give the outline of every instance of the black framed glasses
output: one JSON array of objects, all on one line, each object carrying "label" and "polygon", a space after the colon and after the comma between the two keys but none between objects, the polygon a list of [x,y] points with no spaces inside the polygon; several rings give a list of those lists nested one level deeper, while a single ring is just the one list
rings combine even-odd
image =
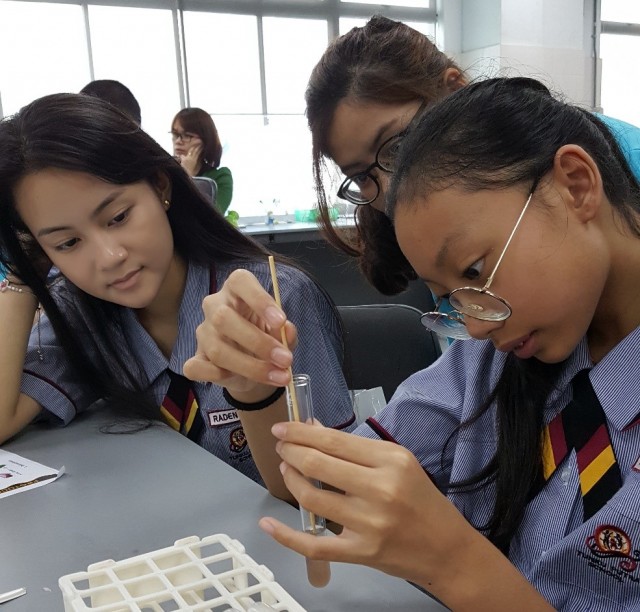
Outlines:
[{"label": "black framed glasses", "polygon": [[379,196],[381,189],[378,179],[371,173],[376,168],[391,174],[394,170],[395,162],[399,149],[402,140],[417,123],[426,108],[426,101],[423,101],[406,128],[383,142],[377,151],[374,162],[361,172],[345,178],[339,188],[337,196],[356,205],[365,205],[374,202]]},{"label": "black framed glasses", "polygon": [[189,144],[193,139],[198,137],[197,134],[186,132],[182,132],[170,131],[171,137],[173,142],[177,142],[178,140],[182,140],[185,144]]},{"label": "black framed glasses", "polygon": [[503,321],[509,318],[513,312],[510,305],[505,299],[489,290],[496,273],[530,203],[536,186],[537,182],[531,190],[523,208],[493,269],[482,288],[468,287],[462,287],[454,290],[436,302],[435,311],[424,313],[421,317],[422,324],[427,328],[441,335],[457,339],[471,339],[465,324],[465,316],[484,321]]}]

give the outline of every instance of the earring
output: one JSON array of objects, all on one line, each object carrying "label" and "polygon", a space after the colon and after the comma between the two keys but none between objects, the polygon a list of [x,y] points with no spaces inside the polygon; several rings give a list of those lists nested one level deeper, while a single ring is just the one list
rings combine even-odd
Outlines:
[{"label": "earring", "polygon": [[167,212],[169,209],[171,204],[169,200],[167,199],[166,198],[163,202],[163,207]]}]

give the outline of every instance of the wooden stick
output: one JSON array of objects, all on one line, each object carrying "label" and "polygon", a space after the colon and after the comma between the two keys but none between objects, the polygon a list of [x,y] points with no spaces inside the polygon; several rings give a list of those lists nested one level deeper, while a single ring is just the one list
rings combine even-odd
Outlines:
[{"label": "wooden stick", "polygon": [[[289,366],[290,380],[288,387],[289,395],[292,405],[293,420],[299,422],[300,418],[299,410],[293,378],[292,370]],[[274,292],[274,298],[279,308],[282,309],[279,287],[276,271],[274,257],[270,254],[268,258]],[[308,511],[310,524],[312,525],[312,531],[315,536],[316,533],[316,518],[313,512]],[[288,343],[286,337],[285,327],[281,327],[281,340],[284,346],[288,349]]]},{"label": "wooden stick", "polygon": [[[268,258],[272,281],[274,292],[274,298],[279,308],[282,309],[278,280],[276,273],[274,257],[271,254]],[[291,399],[292,404],[293,420],[298,422],[300,421],[300,417],[293,379],[292,369],[289,366],[290,381],[288,384],[289,395]],[[286,337],[285,327],[281,327],[281,342],[288,351],[288,343]]]}]

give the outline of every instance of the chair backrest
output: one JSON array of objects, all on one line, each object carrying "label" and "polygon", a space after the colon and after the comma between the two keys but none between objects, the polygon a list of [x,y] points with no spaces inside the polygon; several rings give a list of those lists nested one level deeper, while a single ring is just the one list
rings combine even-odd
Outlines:
[{"label": "chair backrest", "polygon": [[214,179],[207,177],[197,176],[192,178],[198,188],[207,198],[214,207],[216,202],[217,192],[217,184]]},{"label": "chair backrest", "polygon": [[337,306],[342,320],[345,349],[344,371],[349,389],[365,389],[382,387],[387,401],[391,398],[398,385],[412,374],[427,367],[441,355],[440,344],[436,335],[425,328],[420,321],[420,311],[412,306],[400,304],[373,304],[354,306]]}]

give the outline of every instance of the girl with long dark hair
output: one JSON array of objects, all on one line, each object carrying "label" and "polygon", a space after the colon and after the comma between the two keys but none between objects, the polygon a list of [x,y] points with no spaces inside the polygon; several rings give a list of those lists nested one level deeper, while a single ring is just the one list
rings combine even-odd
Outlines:
[{"label": "girl with long dark hair", "polygon": [[[184,362],[196,354],[196,330],[204,319],[208,301],[247,275],[261,290],[272,291],[266,250],[236,230],[204,200],[178,162],[129,119],[98,98],[59,93],[36,100],[0,124],[0,253],[8,274],[0,289],[0,333],[5,339],[0,356],[0,382],[4,391],[0,406],[0,440],[8,439],[37,417],[65,425],[97,400],[105,400],[123,415],[163,420],[253,479],[260,481],[261,463],[275,461],[273,441],[252,440],[252,425],[257,405],[272,405],[272,413],[286,419],[283,376],[232,390],[202,382],[189,383],[182,375]],[[352,411],[341,367],[342,346],[340,325],[333,305],[325,293],[300,270],[282,263],[277,266],[283,301],[300,334],[293,361],[296,372],[312,372],[317,413],[334,426],[350,426]],[[283,316],[252,323],[270,334],[274,346],[279,344]],[[279,478],[273,486],[267,477],[266,483],[276,495],[287,496]],[[293,325],[286,323],[286,332],[293,347],[298,339]],[[292,363],[289,352],[278,362],[286,367]],[[31,327],[39,304],[43,313]]]}]

